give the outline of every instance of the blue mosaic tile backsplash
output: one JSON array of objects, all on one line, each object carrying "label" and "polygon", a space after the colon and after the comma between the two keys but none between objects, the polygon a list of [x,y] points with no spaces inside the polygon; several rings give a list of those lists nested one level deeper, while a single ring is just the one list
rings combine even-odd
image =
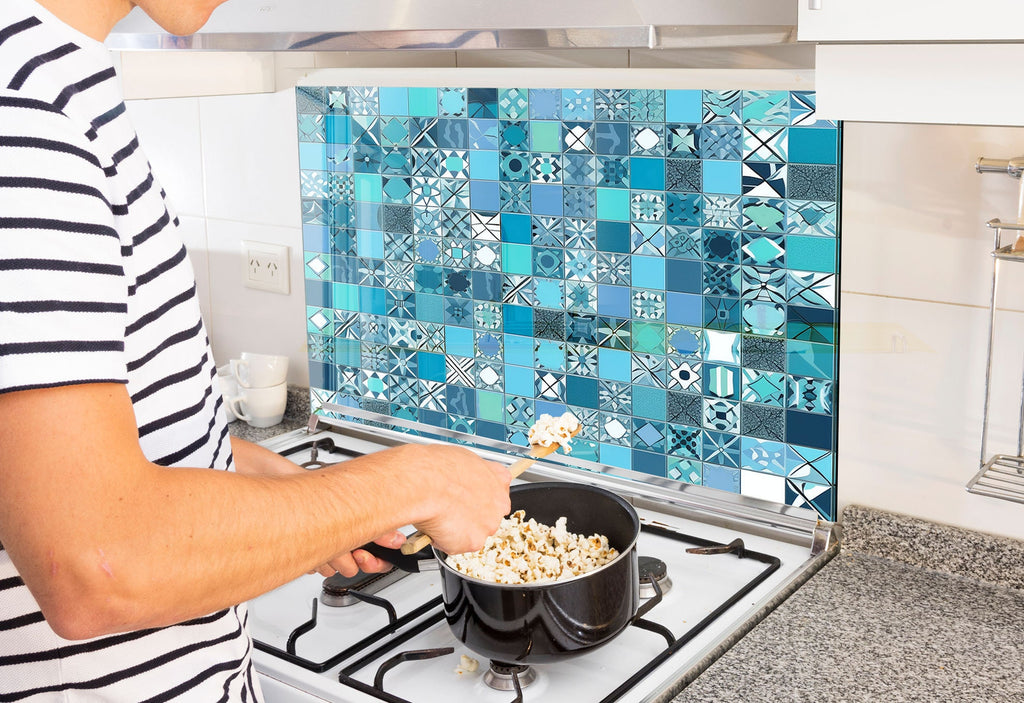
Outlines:
[{"label": "blue mosaic tile backsplash", "polygon": [[299,148],[311,394],[314,408],[327,401],[524,445],[526,432],[538,414],[572,411],[583,423],[572,454],[605,465],[816,509],[827,520],[835,515],[836,359],[840,126],[815,118],[815,94],[807,91],[486,88],[338,86],[297,88]]}]

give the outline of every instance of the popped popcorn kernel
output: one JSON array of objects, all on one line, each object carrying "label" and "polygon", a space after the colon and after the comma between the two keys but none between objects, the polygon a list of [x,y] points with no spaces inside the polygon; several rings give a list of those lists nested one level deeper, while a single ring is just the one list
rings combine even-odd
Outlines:
[{"label": "popped popcorn kernel", "polygon": [[533,583],[566,579],[589,572],[615,559],[619,554],[617,550],[609,546],[607,536],[597,534],[586,536],[567,532],[567,518],[561,516],[553,527],[541,524],[532,518],[525,520],[525,511],[519,509],[503,520],[498,531],[487,539],[482,550],[447,556],[446,563],[459,572],[475,578],[505,584]]},{"label": "popped popcorn kernel", "polygon": [[580,424],[578,419],[569,411],[556,418],[546,413],[541,415],[528,431],[528,440],[531,445],[548,447],[557,444],[567,453],[571,452],[571,441],[574,433],[579,430]]}]

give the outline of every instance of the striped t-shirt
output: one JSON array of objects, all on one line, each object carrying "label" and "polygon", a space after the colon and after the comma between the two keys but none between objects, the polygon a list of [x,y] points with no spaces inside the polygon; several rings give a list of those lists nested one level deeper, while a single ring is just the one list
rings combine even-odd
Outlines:
[{"label": "striped t-shirt", "polygon": [[[63,23],[31,0],[1,0],[0,5],[0,393],[94,382],[125,383],[132,401],[142,449],[149,460],[160,465],[232,469],[226,418],[214,382],[216,370],[200,315],[193,272],[164,193],[153,176],[127,115],[109,52],[100,44]],[[81,641],[65,641],[51,630],[6,552],[0,548],[0,703],[8,701],[258,701],[244,606],[234,607],[178,625]]]}]

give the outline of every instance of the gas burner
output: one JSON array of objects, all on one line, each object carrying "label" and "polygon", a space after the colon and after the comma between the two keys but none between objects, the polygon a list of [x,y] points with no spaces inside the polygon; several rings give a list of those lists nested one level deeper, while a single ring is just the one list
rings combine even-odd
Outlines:
[{"label": "gas burner", "polygon": [[640,584],[640,597],[646,599],[653,598],[656,594],[655,589],[650,580],[652,577],[656,582],[662,594],[666,594],[672,588],[672,582],[668,575],[665,562],[655,557],[639,556],[638,560]]},{"label": "gas burner", "polygon": [[310,448],[310,456],[309,460],[300,464],[301,467],[308,470],[314,470],[322,468],[338,462],[325,462],[318,459],[318,453],[320,448],[329,453],[337,451],[334,441],[330,438],[313,441]]},{"label": "gas burner", "polygon": [[494,661],[490,661],[489,669],[483,676],[484,683],[491,688],[500,691],[516,691],[516,678],[520,688],[524,688],[537,681],[537,672],[533,667],[526,665],[517,665]]},{"label": "gas burner", "polygon": [[364,596],[372,595],[407,576],[407,572],[395,568],[385,573],[366,574],[361,572],[353,577],[346,577],[339,573],[324,579],[319,599],[323,605],[333,607],[343,607],[352,605],[365,600]]},{"label": "gas burner", "polygon": [[348,458],[355,458],[365,453],[342,446],[337,446],[334,440],[330,437],[321,437],[310,441],[300,443],[279,452],[281,456],[288,458],[294,455],[301,455],[309,449],[308,459],[303,462],[296,458],[290,459],[306,470],[314,470],[326,467],[344,460],[326,461],[321,460],[318,455],[321,451],[330,454],[338,454]]}]

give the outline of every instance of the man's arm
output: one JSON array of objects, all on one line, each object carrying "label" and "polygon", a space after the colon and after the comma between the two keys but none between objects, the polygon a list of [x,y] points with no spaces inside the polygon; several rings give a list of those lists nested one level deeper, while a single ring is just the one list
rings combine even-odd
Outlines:
[{"label": "man's arm", "polygon": [[[255,475],[273,475],[282,476],[306,473],[307,470],[271,451],[263,447],[241,438],[232,436],[231,443],[235,470],[240,473]],[[353,576],[360,570],[370,573],[387,571],[392,566],[363,550],[357,550],[351,553],[346,552],[337,556],[329,563],[320,566],[316,571],[327,578],[338,571],[347,576]],[[394,531],[379,537],[376,541],[383,546],[391,548],[398,548],[405,542],[405,536],[400,532]]]},{"label": "man's arm", "polygon": [[148,462],[139,449],[134,414],[124,385],[86,384],[0,394],[0,539],[53,628],[64,637],[75,638],[177,623],[252,598],[409,523],[428,533],[439,547],[453,553],[478,548],[509,509],[507,469],[450,445],[404,445],[318,471],[278,476],[158,466]]}]

